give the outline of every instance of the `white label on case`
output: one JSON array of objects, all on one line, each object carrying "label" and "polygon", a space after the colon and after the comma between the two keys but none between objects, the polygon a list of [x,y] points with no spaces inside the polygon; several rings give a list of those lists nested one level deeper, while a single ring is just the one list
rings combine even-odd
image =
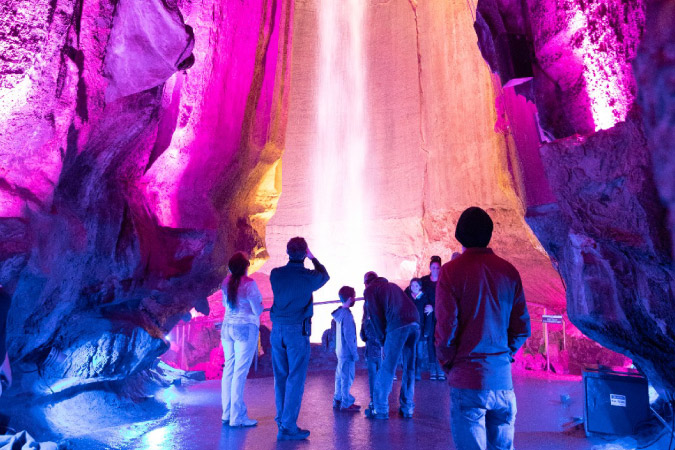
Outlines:
[{"label": "white label on case", "polygon": [[615,406],[626,407],[626,396],[622,395],[614,394],[610,394],[610,400],[611,406]]}]

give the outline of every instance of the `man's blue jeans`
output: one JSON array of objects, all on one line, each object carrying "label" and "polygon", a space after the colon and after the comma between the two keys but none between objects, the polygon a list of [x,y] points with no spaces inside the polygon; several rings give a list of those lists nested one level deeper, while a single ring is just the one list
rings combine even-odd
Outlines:
[{"label": "man's blue jeans", "polygon": [[376,377],[375,386],[374,405],[376,413],[388,414],[389,407],[388,398],[392,388],[395,369],[400,356],[402,356],[403,372],[400,394],[400,408],[404,413],[413,414],[414,408],[415,360],[416,353],[415,349],[420,333],[420,326],[416,323],[412,323],[387,333],[384,344],[384,359]]},{"label": "man's blue jeans", "polygon": [[297,419],[299,415],[302,400],[310,353],[309,336],[302,336],[302,324],[296,324],[290,325],[273,323],[271,334],[272,360],[275,385],[276,413],[275,420],[280,428],[293,432],[297,430]]},{"label": "man's blue jeans", "polygon": [[517,412],[515,394],[513,390],[476,390],[451,388],[451,429],[456,448],[464,450],[513,450],[515,416]]}]

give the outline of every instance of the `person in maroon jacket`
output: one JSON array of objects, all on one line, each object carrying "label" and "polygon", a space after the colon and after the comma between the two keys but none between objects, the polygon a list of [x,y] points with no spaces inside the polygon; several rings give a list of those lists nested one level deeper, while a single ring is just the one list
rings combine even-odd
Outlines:
[{"label": "person in maroon jacket", "polygon": [[373,272],[367,272],[364,277],[366,288],[364,292],[365,303],[364,307],[375,337],[383,347],[384,358],[381,366],[377,371],[374,388],[374,409],[365,409],[365,416],[372,419],[389,419],[389,407],[388,398],[392,388],[395,368],[401,356],[403,363],[403,373],[399,398],[399,415],[405,418],[412,418],[414,408],[415,360],[415,348],[420,332],[418,311],[414,303],[403,291],[400,287]]},{"label": "person in maroon jacket", "polygon": [[436,292],[436,338],[438,359],[447,375],[451,391],[451,429],[455,446],[463,450],[485,449],[508,450],[513,449],[516,402],[512,381],[511,370],[514,355],[530,335],[530,321],[519,273],[510,263],[494,254],[487,246],[492,236],[493,222],[485,211],[477,207],[470,207],[461,214],[457,226],[455,236],[464,248],[463,254],[442,266]]}]

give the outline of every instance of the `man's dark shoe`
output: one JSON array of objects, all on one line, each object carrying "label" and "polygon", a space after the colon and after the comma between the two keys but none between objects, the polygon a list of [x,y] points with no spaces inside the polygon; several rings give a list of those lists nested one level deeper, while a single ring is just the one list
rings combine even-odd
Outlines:
[{"label": "man's dark shoe", "polygon": [[407,419],[411,419],[413,416],[413,414],[408,412],[404,412],[402,409],[399,409],[398,414],[401,417]]},{"label": "man's dark shoe", "polygon": [[377,413],[373,410],[371,409],[367,409],[366,408],[365,413],[366,418],[373,419],[385,420],[389,419],[389,417],[387,413]]},{"label": "man's dark shoe", "polygon": [[337,400],[333,400],[333,409],[340,409],[341,407],[341,401]]},{"label": "man's dark shoe", "polygon": [[353,404],[348,407],[344,408],[341,408],[341,411],[352,412],[356,412],[360,410],[361,408],[361,406],[356,404]]},{"label": "man's dark shoe", "polygon": [[277,441],[298,440],[303,440],[308,438],[310,434],[310,431],[299,428],[293,431],[280,428],[277,437]]}]

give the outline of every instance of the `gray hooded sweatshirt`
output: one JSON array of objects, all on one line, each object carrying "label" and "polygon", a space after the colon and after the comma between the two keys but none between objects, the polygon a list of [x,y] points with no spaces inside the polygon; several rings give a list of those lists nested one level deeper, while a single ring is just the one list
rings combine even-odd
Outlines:
[{"label": "gray hooded sweatshirt", "polygon": [[347,308],[340,307],[331,313],[336,323],[336,354],[339,359],[348,359],[354,361],[358,360],[356,333],[356,328],[354,319],[351,311]]}]

